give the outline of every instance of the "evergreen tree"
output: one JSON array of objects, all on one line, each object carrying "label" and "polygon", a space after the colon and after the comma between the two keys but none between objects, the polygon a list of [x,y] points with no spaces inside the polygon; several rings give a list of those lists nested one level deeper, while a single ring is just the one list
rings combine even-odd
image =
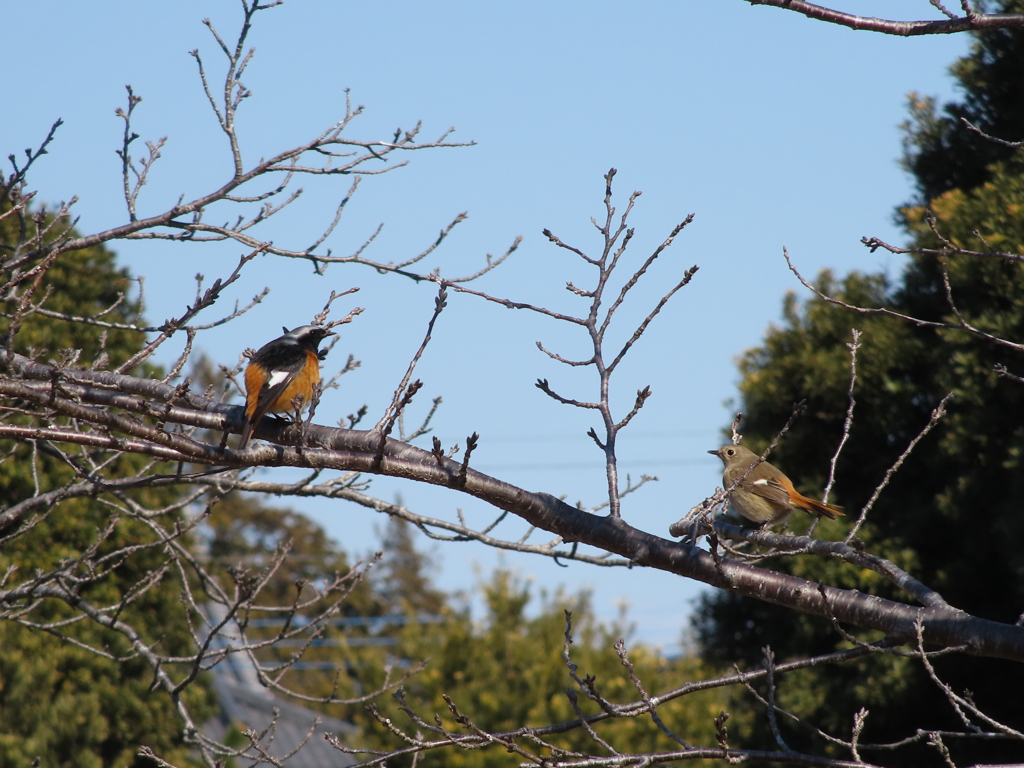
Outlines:
[{"label": "evergreen tree", "polygon": [[[351,568],[346,554],[315,521],[290,508],[267,506],[258,496],[232,493],[214,503],[202,528],[204,560],[210,572],[221,577],[222,583],[231,583],[232,574],[246,573],[267,580],[256,601],[259,608],[246,619],[249,642],[270,641],[287,627],[303,627],[333,606],[337,606],[311,647],[302,649],[301,663],[288,671],[280,681],[285,688],[313,697],[356,697],[374,689],[383,679],[377,669],[386,663],[386,654],[372,641],[387,629],[372,621],[388,611],[387,603],[374,593],[362,567]],[[289,661],[309,635],[303,634],[288,643],[268,646],[255,653],[260,662],[270,667]],[[318,708],[334,717],[347,715],[338,705]],[[317,600],[318,589],[322,594],[330,583],[337,587]]]},{"label": "evergreen tree", "polygon": [[[11,606],[0,626],[0,766],[26,766],[39,757],[42,765],[91,768],[132,764],[142,743],[172,759],[187,762],[190,755],[182,740],[182,724],[167,693],[152,689],[153,670],[134,653],[126,637],[89,621],[69,621],[77,615],[62,600],[42,599],[30,611]],[[77,359],[65,361],[84,368],[104,359],[116,366],[142,348],[142,333],[68,321],[47,313],[89,317],[102,313],[105,323],[128,324],[138,321],[142,307],[128,297],[132,282],[126,270],[116,267],[114,254],[100,246],[63,254],[42,276],[33,294],[26,283],[5,295],[0,306],[0,335],[14,350],[48,360],[65,347],[77,350]],[[141,547],[95,572],[83,560],[71,571],[81,598],[101,606],[117,605],[167,561],[160,547],[144,547],[156,540],[151,528],[139,519],[121,515],[97,492],[98,498],[68,499],[0,532],[0,568],[7,590],[77,559],[90,547],[99,546],[94,560],[132,543]],[[88,465],[76,469],[80,453],[62,453],[49,443],[1,442],[0,498],[6,508],[41,491],[52,490],[80,477]],[[192,643],[177,583],[164,578],[125,606],[122,615],[149,643],[159,638],[161,650],[172,655],[188,653]],[[19,232],[16,215],[0,219],[0,253],[7,262],[13,252],[12,244],[34,237],[36,221],[30,218],[26,232]],[[211,692],[200,682],[183,693],[194,715],[204,719],[213,713]],[[105,467],[102,476],[133,477],[144,464],[139,458],[122,454]],[[148,508],[164,507],[178,498],[173,490],[146,490],[126,494]],[[4,415],[7,424],[23,421],[15,403]],[[103,656],[85,649],[82,645],[103,650]],[[21,265],[23,275],[37,264]]]},{"label": "evergreen tree", "polygon": [[[1024,139],[1024,48],[1020,44],[1018,30],[1002,29],[976,33],[970,54],[956,62],[950,70],[964,94],[964,99],[946,104],[939,114],[934,99],[912,96],[910,103],[911,116],[906,125],[904,167],[914,176],[920,195],[919,203],[931,200],[952,189],[971,190],[988,180],[994,163],[1009,158],[1013,148],[989,140],[964,125],[961,117],[989,135],[1008,141]],[[1021,12],[1024,8],[1023,0],[1001,0],[995,12]]]},{"label": "evergreen tree", "polygon": [[[406,658],[431,658],[427,668],[408,683],[403,696],[405,705],[431,724],[436,714],[445,728],[456,734],[473,732],[457,723],[442,695],[446,694],[474,725],[491,732],[572,721],[578,718],[565,691],[576,690],[583,714],[599,714],[600,708],[580,693],[563,658],[567,608],[573,614],[571,656],[580,677],[593,676],[596,690],[615,704],[636,701],[640,696],[614,649],[615,641],[629,633],[622,624],[604,625],[594,620],[588,594],[545,596],[535,617],[529,609],[534,599],[530,586],[507,570],[498,569],[480,588],[485,599],[485,615],[474,622],[467,609],[450,612],[445,624],[423,627],[407,625],[401,649]],[[729,708],[728,693],[721,688],[690,695],[658,709],[673,731],[693,743],[715,743],[714,717]],[[654,650],[640,645],[627,649],[637,677],[654,693],[700,678],[708,673],[699,660],[690,656],[669,660]],[[619,750],[650,751],[678,749],[679,745],[661,733],[648,716],[633,719],[604,721],[594,728]],[[419,757],[419,765],[478,768],[509,765],[514,758],[501,749],[449,750],[428,752]],[[379,738],[381,748],[395,747],[395,738],[364,712],[353,711],[353,718],[364,725],[364,739]],[[563,749],[592,749],[592,738],[579,727],[564,734],[545,737]],[[413,733],[416,729],[396,702],[377,702],[382,714]],[[524,747],[536,748],[527,740]]]},{"label": "evergreen tree", "polygon": [[[528,585],[506,570],[497,570],[488,582],[479,585],[486,607],[485,615],[475,620],[467,607],[451,609],[448,596],[434,587],[429,578],[429,559],[416,548],[410,525],[392,517],[382,532],[383,559],[347,597],[342,616],[350,619],[403,616],[403,623],[333,625],[322,637],[329,642],[307,650],[302,660],[334,662],[337,673],[292,671],[283,683],[305,695],[359,695],[382,685],[386,668],[398,672],[426,664],[404,684],[402,697],[408,706],[432,723],[435,712],[452,732],[460,732],[443,697],[446,693],[480,728],[498,730],[569,721],[577,717],[564,691],[575,687],[562,656],[566,607],[574,613],[572,656],[581,676],[593,675],[601,695],[620,703],[637,700],[638,694],[613,648],[616,639],[629,634],[624,622],[606,626],[594,621],[588,596],[558,593],[544,600],[536,617],[528,614],[534,598]],[[212,570],[265,568],[287,539],[290,551],[262,594],[261,604],[289,605],[296,597],[296,584],[318,583],[347,568],[345,556],[316,523],[289,509],[267,507],[253,497],[233,494],[214,505],[205,525],[206,555]],[[674,731],[695,742],[714,742],[714,717],[730,707],[730,692],[719,689],[692,695],[661,709]],[[629,648],[638,678],[659,692],[707,675],[699,659],[686,657],[669,660],[648,647]],[[622,749],[642,751],[675,747],[647,718],[603,723],[596,729]],[[394,738],[360,702],[346,707],[330,706],[324,712],[352,721],[362,729],[357,743],[384,748],[394,747]],[[507,764],[509,757],[503,750],[433,751],[418,758],[421,764],[474,767]],[[399,727],[414,727],[393,697],[380,695],[373,703]],[[553,740],[567,748],[587,748],[591,739],[581,728]],[[270,649],[260,653],[262,661],[283,660],[282,652]],[[581,707],[588,715],[600,711],[580,694]]]},{"label": "evergreen tree", "polygon": [[[410,614],[440,614],[445,607],[447,600],[444,593],[434,588],[430,582],[430,573],[434,565],[429,555],[417,549],[413,540],[411,524],[401,518],[389,517],[381,536],[381,549],[384,558],[374,571],[376,591],[393,611]],[[395,503],[401,505],[400,499]]]},{"label": "evergreen tree", "polygon": [[[1024,404],[1020,385],[996,374],[998,364],[1019,372],[1024,362],[1020,351],[964,331],[910,325],[889,317],[858,315],[814,298],[800,306],[792,296],[786,299],[783,327],[770,329],[763,346],[747,353],[741,363],[746,437],[754,450],[763,448],[789,416],[791,403],[807,397],[809,409],[772,455],[800,487],[820,488],[840,435],[847,404],[850,328],[865,332],[857,363],[856,413],[852,433],[838,465],[837,500],[857,512],[895,459],[927,422],[932,410],[949,391],[955,395],[947,417],[917,448],[878,501],[861,533],[866,548],[896,562],[958,607],[987,618],[1014,623],[1024,604],[1024,559],[1019,546],[1024,530],[1020,499],[1024,497]],[[956,248],[1024,253],[1024,158],[950,139],[957,126],[942,117],[943,131],[924,130],[918,113],[909,135],[911,167],[935,220],[934,230],[924,219],[924,206],[908,206],[899,211],[915,249],[942,249],[936,230]],[[1018,342],[1024,340],[1024,262],[919,253],[912,256],[899,284],[890,286],[882,277],[852,274],[840,281],[825,273],[817,281],[820,290],[861,306],[885,306],[924,320],[957,324],[944,287],[945,271],[960,318],[987,334]],[[924,729],[962,728],[959,716],[919,663],[892,656],[873,656],[850,665],[805,671],[782,683],[780,702],[825,729],[848,733],[853,714],[862,706],[870,710],[863,741],[892,742]],[[758,664],[762,646],[770,645],[783,659],[845,647],[828,622],[723,593],[705,597],[696,623],[705,657],[720,662],[738,656]],[[1024,40],[1006,32],[981,34],[971,54],[953,68],[968,94],[963,103],[947,106],[947,115],[967,114],[986,130],[1016,139],[1024,134],[1023,68]],[[957,692],[968,691],[983,712],[1021,728],[1019,693],[1024,687],[1024,671],[1017,665],[956,654],[934,660],[937,674]],[[832,584],[888,595],[893,587],[850,566],[804,558],[776,562],[777,567]],[[955,764],[1021,760],[1020,748],[1004,741],[947,741]],[[889,765],[942,765],[938,752],[921,743],[892,753],[870,753],[869,759]],[[842,521],[818,528],[826,538],[837,538],[849,523]],[[771,738],[762,716],[759,737],[769,747]],[[860,640],[878,640],[877,633],[859,632]],[[811,737],[793,733],[794,745]]]}]

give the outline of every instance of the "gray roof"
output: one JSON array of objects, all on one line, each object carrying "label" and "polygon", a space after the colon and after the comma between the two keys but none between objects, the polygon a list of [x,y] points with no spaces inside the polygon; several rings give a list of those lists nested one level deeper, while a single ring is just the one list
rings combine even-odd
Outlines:
[{"label": "gray roof", "polygon": [[[355,757],[335,749],[324,737],[325,733],[333,734],[344,742],[354,737],[359,730],[350,723],[317,712],[293,701],[276,695],[260,683],[257,674],[246,657],[238,653],[230,654],[210,670],[221,708],[220,714],[202,727],[206,736],[222,742],[229,729],[250,730],[260,733],[270,728],[260,742],[260,747],[272,757],[284,761],[288,768],[344,768],[359,762]],[[231,640],[220,633],[211,644],[212,648],[225,649]],[[242,763],[247,767],[270,764],[262,760]],[[215,616],[222,611],[215,604],[206,609]],[[301,745],[299,751],[288,758]]]},{"label": "gray roof", "polygon": [[[261,742],[261,747],[274,758],[282,759],[292,753],[305,740],[304,747],[285,761],[288,768],[344,768],[358,762],[353,756],[339,751],[324,739],[324,733],[331,733],[343,741],[356,734],[357,729],[351,724],[315,711],[277,696],[264,688],[256,690],[246,683],[233,679],[226,662],[214,667],[214,683],[221,705],[221,715],[204,725],[206,736],[222,740],[228,728],[233,726],[241,730],[251,729],[259,733],[274,725]],[[260,765],[259,761],[247,765]],[[227,672],[218,672],[224,667]]]}]

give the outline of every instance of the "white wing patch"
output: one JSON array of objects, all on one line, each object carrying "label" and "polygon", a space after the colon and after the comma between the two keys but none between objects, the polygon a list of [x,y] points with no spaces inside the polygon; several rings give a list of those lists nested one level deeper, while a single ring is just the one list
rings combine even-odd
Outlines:
[{"label": "white wing patch", "polygon": [[290,372],[286,371],[274,371],[268,378],[266,386],[270,389],[288,379]]},{"label": "white wing patch", "polygon": [[760,479],[753,481],[752,485],[763,486],[764,486],[768,485],[769,481],[765,479]]}]

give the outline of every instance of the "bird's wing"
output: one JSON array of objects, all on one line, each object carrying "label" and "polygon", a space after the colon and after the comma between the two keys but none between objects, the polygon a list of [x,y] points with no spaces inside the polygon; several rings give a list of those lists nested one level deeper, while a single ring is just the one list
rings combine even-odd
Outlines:
[{"label": "bird's wing", "polygon": [[273,371],[268,376],[257,397],[257,401],[253,416],[251,420],[253,424],[258,423],[270,410],[274,404],[301,371],[306,363],[306,356],[304,352],[301,357],[292,362],[279,366]]},{"label": "bird's wing", "polygon": [[791,497],[789,491],[781,484],[774,480],[760,479],[752,481],[748,479],[741,483],[744,490],[766,499],[772,503],[780,505],[787,506],[791,504]]}]

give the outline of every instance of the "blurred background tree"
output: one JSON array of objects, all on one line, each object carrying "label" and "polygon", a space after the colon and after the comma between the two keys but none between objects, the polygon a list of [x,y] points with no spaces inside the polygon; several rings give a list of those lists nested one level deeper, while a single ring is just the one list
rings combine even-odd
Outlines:
[{"label": "blurred background tree", "polygon": [[[745,436],[751,448],[762,451],[789,417],[793,402],[807,398],[808,410],[771,456],[805,492],[819,492],[827,477],[829,458],[838,444],[848,403],[851,328],[864,332],[857,359],[856,408],[852,432],[838,464],[835,500],[847,507],[848,518],[819,528],[827,539],[841,537],[890,466],[927,423],[932,410],[949,391],[955,395],[946,418],[917,448],[880,498],[859,534],[870,550],[890,559],[939,592],[953,605],[986,618],[1014,623],[1024,606],[1024,516],[1020,515],[1024,488],[1024,404],[1019,383],[997,374],[997,365],[1021,373],[1022,351],[963,331],[918,326],[880,315],[860,315],[816,298],[800,303],[792,294],[785,299],[782,326],[769,328],[763,346],[747,351],[740,361]],[[972,52],[951,68],[965,92],[963,101],[946,105],[940,117],[933,102],[912,97],[904,163],[916,178],[921,199],[898,209],[912,249],[942,249],[941,238],[964,250],[1024,252],[1024,159],[1018,150],[985,140],[958,121],[960,115],[1004,140],[1024,138],[1024,43],[1018,33],[978,33]],[[886,307],[921,320],[957,324],[943,284],[945,270],[960,317],[981,331],[1012,342],[1024,339],[1024,261],[1007,258],[976,258],[914,253],[897,282],[880,275],[852,273],[841,279],[823,272],[815,282],[821,292],[862,307]],[[864,741],[894,742],[921,728],[940,730],[963,722],[918,662],[878,655],[848,665],[807,670],[781,685],[781,704],[824,729],[849,730],[858,708],[869,708]],[[704,597],[695,623],[705,660],[721,663],[740,657],[757,666],[767,644],[784,659],[847,646],[828,622],[722,592]],[[934,661],[938,674],[958,692],[969,691],[979,707],[997,719],[1019,718],[1019,705],[1005,694],[1024,685],[1024,669],[959,655]],[[887,596],[892,586],[851,566],[804,558],[778,561],[775,567],[814,579]],[[1019,760],[1019,748],[1006,742],[962,739],[947,743],[955,763]],[[918,744],[884,756],[885,765],[940,765],[938,752]],[[763,744],[774,743],[764,719],[751,719]],[[796,730],[791,744],[805,745],[811,734]],[[852,632],[863,641],[879,640],[878,633]],[[935,217],[934,229],[924,218],[929,210]],[[798,530],[809,520],[794,518]]]},{"label": "blurred background tree", "polygon": [[[619,705],[638,699],[639,694],[613,646],[624,637],[634,673],[649,690],[663,692],[705,676],[708,670],[694,654],[667,658],[656,649],[627,643],[630,633],[627,617],[610,626],[594,620],[588,594],[540,593],[540,608],[530,609],[536,598],[529,582],[506,570],[496,569],[489,581],[479,586],[485,598],[485,614],[474,621],[467,607],[447,610],[445,624],[425,629],[409,622],[401,636],[404,657],[429,657],[432,663],[405,688],[406,704],[430,723],[435,714],[452,733],[462,733],[442,695],[448,694],[460,711],[470,716],[475,726],[494,732],[573,721],[578,717],[565,692],[574,687],[563,655],[567,609],[573,617],[571,655],[580,677],[593,676],[600,695]],[[732,693],[725,689],[714,689],[689,695],[661,707],[658,712],[675,734],[692,743],[715,743],[714,718],[730,706]],[[621,751],[652,752],[679,749],[679,745],[660,731],[649,717],[605,721],[594,726],[599,735]],[[472,768],[507,765],[511,757],[502,750],[453,750],[427,752],[419,757],[421,765]],[[563,749],[592,750],[593,739],[581,728],[545,738]],[[383,739],[379,746],[394,745],[393,739],[365,713],[353,712],[353,719],[366,725],[365,734]],[[381,715],[405,722],[397,701],[378,703]],[[584,715],[598,714],[601,708],[579,695],[579,705]]]},{"label": "blurred background tree", "polygon": [[[91,621],[68,621],[79,615],[60,600],[43,601],[42,613],[9,616],[0,625],[0,767],[31,765],[35,757],[45,757],[44,764],[80,768],[135,764],[138,745],[145,743],[172,759],[187,762],[189,753],[182,743],[182,725],[166,692],[152,690],[153,670],[135,654],[123,634],[106,630]],[[38,511],[20,535],[8,539],[13,530],[0,530],[0,573],[23,576],[63,569],[66,583],[84,599],[100,606],[116,605],[156,574],[161,578],[128,603],[122,615],[149,641],[159,638],[165,653],[184,656],[193,644],[176,580],[162,577],[166,558],[152,527],[102,500],[78,497]],[[116,366],[130,358],[144,343],[144,334],[47,317],[46,310],[89,318],[115,304],[102,318],[109,323],[137,322],[142,308],[130,298],[131,278],[107,248],[95,247],[66,254],[48,269],[30,298],[45,311],[26,311],[22,303],[29,280],[3,297],[0,332],[6,339],[12,321],[20,324],[15,346],[18,351],[36,350],[45,361],[67,348],[79,350],[78,366]],[[8,506],[35,495],[37,482],[44,493],[88,476],[91,467],[80,463],[74,446],[59,452],[47,443],[1,441],[0,446],[0,495]],[[170,507],[183,496],[175,489],[146,489],[122,492],[149,509]],[[98,558],[127,545],[137,545],[131,555],[106,562],[101,573],[75,562],[83,550],[98,543]],[[211,690],[203,680],[183,693],[196,715],[205,718],[214,713]],[[122,453],[111,467],[118,477],[134,477],[148,463],[143,458]],[[0,218],[0,243],[18,242],[17,217]],[[185,517],[179,508],[160,517],[170,529]],[[32,239],[37,225],[44,229],[53,221],[40,212],[26,235]],[[18,423],[19,415],[8,406],[4,421]],[[57,222],[48,238],[69,227],[69,222]],[[108,658],[82,648],[82,644],[104,649]],[[26,264],[21,271],[26,274],[36,264]]]}]

